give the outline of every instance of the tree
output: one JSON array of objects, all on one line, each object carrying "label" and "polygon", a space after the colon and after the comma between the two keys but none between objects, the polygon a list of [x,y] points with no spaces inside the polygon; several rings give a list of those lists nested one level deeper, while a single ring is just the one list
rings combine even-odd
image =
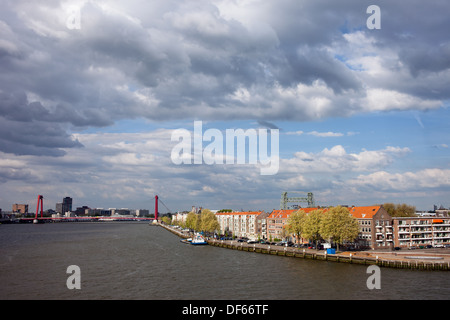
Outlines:
[{"label": "tree", "polygon": [[332,208],[323,214],[320,225],[320,233],[323,238],[332,240],[337,244],[337,248],[339,251],[339,244],[342,244],[346,241],[352,241],[358,237],[359,231],[359,226],[357,220],[350,214],[348,209],[344,207],[338,206]]},{"label": "tree", "polygon": [[290,215],[287,220],[285,228],[289,233],[297,235],[296,236],[298,242],[300,239],[300,235],[302,234],[304,221],[305,221],[307,216],[305,212],[302,210],[298,210]]},{"label": "tree", "polygon": [[171,222],[172,220],[167,216],[165,216],[161,218],[161,221],[166,224],[168,225],[172,223]]},{"label": "tree", "polygon": [[316,243],[317,246],[317,241],[321,239],[322,237],[320,233],[320,227],[321,221],[323,214],[324,214],[322,209],[318,209],[309,213],[306,218],[304,222],[302,230],[303,230],[303,236],[304,238]]},{"label": "tree", "polygon": [[411,206],[403,203],[404,204],[401,204],[397,205],[396,210],[396,216],[401,217],[412,217],[416,215],[416,208],[415,206]]},{"label": "tree", "polygon": [[207,209],[203,209],[200,214],[199,220],[198,225],[199,223],[199,230],[200,230],[208,232],[213,232],[220,229],[220,225],[218,221],[217,222],[217,217],[211,211]]},{"label": "tree", "polygon": [[416,208],[415,206],[411,206],[404,203],[402,204],[401,204],[386,203],[382,205],[383,207],[388,213],[391,217],[411,217],[415,216]]},{"label": "tree", "polygon": [[187,215],[185,224],[187,228],[192,229],[196,229],[197,221],[197,214],[191,212]]},{"label": "tree", "polygon": [[394,217],[395,211],[395,204],[393,203],[386,203],[382,205],[383,207],[391,217]]}]

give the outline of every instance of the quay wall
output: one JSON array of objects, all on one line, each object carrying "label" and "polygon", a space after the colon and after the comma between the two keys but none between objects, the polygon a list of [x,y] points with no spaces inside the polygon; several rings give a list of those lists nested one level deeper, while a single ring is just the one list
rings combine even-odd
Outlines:
[{"label": "quay wall", "polygon": [[[267,254],[281,256],[317,260],[335,262],[368,265],[376,265],[380,267],[385,267],[405,269],[424,270],[429,270],[450,271],[450,262],[446,261],[425,261],[419,260],[411,261],[403,259],[390,259],[377,257],[377,258],[367,256],[360,256],[349,254],[328,254],[324,251],[320,251],[289,247],[271,245],[251,244],[241,242],[225,240],[207,239],[208,244],[217,247],[263,254]],[[155,224],[182,238],[190,238],[189,234],[180,231],[161,224]]]}]

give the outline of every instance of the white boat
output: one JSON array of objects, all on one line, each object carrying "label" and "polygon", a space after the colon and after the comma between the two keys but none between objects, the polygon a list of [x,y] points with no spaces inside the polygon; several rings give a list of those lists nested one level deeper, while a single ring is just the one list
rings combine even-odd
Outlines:
[{"label": "white boat", "polygon": [[206,245],[208,244],[205,240],[202,235],[197,233],[194,237],[190,243],[193,245]]}]

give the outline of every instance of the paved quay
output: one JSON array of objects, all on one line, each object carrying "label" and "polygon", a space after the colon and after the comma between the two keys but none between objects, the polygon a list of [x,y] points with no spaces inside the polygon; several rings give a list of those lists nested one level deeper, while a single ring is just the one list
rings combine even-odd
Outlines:
[{"label": "paved quay", "polygon": [[365,256],[375,258],[378,256],[379,258],[392,260],[399,261],[418,261],[422,262],[433,261],[439,261],[445,263],[450,263],[450,248],[434,248],[430,249],[420,249],[412,250],[404,249],[396,251],[368,251],[348,252],[344,252],[340,254],[348,254],[352,253],[356,256],[361,257]]}]

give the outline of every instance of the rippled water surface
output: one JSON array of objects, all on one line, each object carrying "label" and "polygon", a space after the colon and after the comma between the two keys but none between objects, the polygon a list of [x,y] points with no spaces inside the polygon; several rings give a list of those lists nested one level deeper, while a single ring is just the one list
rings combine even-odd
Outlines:
[{"label": "rippled water surface", "polygon": [[[80,223],[59,223],[7,225],[0,225],[0,299],[169,299],[173,300],[212,299],[216,300],[233,299],[267,300],[308,299],[450,299],[450,273],[442,271],[418,271],[381,268],[381,289],[368,290],[366,282],[369,275],[365,266],[259,254],[206,246],[193,246],[181,243],[178,237],[163,229],[140,222],[84,222]],[[81,290],[68,290],[66,283],[69,276],[66,272],[69,265],[79,265],[81,273]]]}]

